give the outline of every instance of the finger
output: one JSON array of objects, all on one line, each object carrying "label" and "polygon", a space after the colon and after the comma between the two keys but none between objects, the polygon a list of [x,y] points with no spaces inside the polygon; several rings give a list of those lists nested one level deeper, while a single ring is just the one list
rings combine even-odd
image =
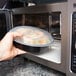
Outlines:
[{"label": "finger", "polygon": [[16,37],[21,37],[23,34],[19,32],[10,32],[14,39]]}]

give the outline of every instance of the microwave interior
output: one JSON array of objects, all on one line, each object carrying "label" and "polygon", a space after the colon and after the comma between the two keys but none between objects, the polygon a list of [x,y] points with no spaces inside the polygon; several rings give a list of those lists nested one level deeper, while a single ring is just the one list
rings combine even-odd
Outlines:
[{"label": "microwave interior", "polygon": [[56,63],[61,63],[61,12],[60,11],[58,12],[44,13],[39,13],[25,14],[13,14],[12,19],[13,17],[13,22],[12,20],[13,24],[13,27],[25,25],[23,26],[32,26],[40,28],[45,30],[49,32],[52,36],[54,40],[52,44],[50,45],[48,46],[50,47],[42,48],[41,47],[41,51],[37,54],[37,52],[35,55],[44,59],[46,59],[50,61],[52,61]]}]

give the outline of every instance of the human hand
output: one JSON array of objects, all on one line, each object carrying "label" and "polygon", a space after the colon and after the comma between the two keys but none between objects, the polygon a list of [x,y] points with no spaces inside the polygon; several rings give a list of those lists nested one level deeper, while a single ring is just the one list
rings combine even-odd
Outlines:
[{"label": "human hand", "polygon": [[21,37],[23,35],[17,32],[8,32],[0,42],[0,61],[5,60],[7,60],[12,58],[20,54],[22,54],[26,53],[26,52],[17,48],[13,46],[13,41],[15,37]]}]

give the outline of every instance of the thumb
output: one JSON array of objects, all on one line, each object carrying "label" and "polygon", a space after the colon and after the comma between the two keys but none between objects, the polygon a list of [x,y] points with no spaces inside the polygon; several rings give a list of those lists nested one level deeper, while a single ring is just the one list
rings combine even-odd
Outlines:
[{"label": "thumb", "polygon": [[14,52],[15,56],[22,54],[28,53],[25,51],[17,48],[16,47],[14,51],[16,52]]}]

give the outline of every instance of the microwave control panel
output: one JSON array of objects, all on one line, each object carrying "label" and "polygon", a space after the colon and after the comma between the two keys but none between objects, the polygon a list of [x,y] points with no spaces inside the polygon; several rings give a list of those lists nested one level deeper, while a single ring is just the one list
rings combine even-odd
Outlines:
[{"label": "microwave control panel", "polygon": [[73,73],[76,73],[76,12],[74,12],[72,16],[72,38],[71,51],[71,69]]}]

